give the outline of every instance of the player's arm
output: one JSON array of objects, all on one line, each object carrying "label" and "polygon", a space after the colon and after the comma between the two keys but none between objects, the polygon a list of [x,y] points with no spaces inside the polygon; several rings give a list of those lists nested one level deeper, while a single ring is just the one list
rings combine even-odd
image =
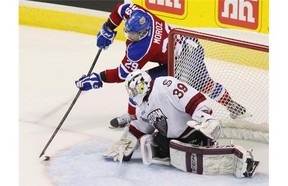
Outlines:
[{"label": "player's arm", "polygon": [[[100,82],[102,87],[102,82],[109,83],[120,83],[125,81],[125,79],[129,73],[137,69],[141,69],[149,60],[150,58],[150,54],[142,55],[143,54],[138,52],[141,48],[141,47],[137,45],[135,49],[135,45],[132,51],[132,49],[128,47],[125,53],[125,55],[121,62],[121,63],[117,68],[104,70],[105,71],[100,72],[99,76],[97,76],[97,79],[93,78],[91,79],[90,77],[89,82],[93,83],[92,80],[94,80]],[[81,82],[83,78],[82,77],[78,80],[78,82],[80,81]],[[94,87],[90,86],[88,90],[92,89]],[[127,46],[130,45],[128,41]],[[80,87],[77,85],[78,88],[82,88]],[[86,78],[85,81],[87,81]]]},{"label": "player's arm", "polygon": [[133,49],[131,49],[131,44],[130,46],[128,41],[127,46],[127,48],[125,54],[125,55],[122,60],[120,65],[117,68],[113,69],[109,69],[104,71],[100,73],[100,76],[103,82],[110,83],[117,83],[124,82],[127,75],[131,72],[137,70],[135,69],[140,69],[148,62],[150,58],[150,54],[148,53],[144,53],[138,52],[141,50],[141,46],[133,46]]},{"label": "player's arm", "polygon": [[120,78],[119,75],[119,70],[118,68],[120,67],[118,67],[114,69],[108,69],[101,72],[100,73],[101,80],[106,83],[120,83],[124,81],[125,79]]},{"label": "player's arm", "polygon": [[86,91],[93,89],[97,89],[102,87],[103,86],[103,82],[108,83],[119,83],[124,81],[123,79],[119,78],[118,72],[118,68],[114,69],[111,69],[105,70],[99,73],[93,72],[90,76],[82,75],[79,79],[75,81],[75,85],[81,90]]},{"label": "player's arm", "polygon": [[[101,29],[98,33],[97,36],[97,42],[96,44],[99,48],[106,49],[112,44],[117,33],[117,32],[113,30],[118,27],[124,18],[121,15],[121,11],[122,13],[121,7],[123,7],[123,5],[124,4],[118,3],[111,13],[108,19],[103,25]],[[120,15],[119,13],[120,11]]]},{"label": "player's arm", "polygon": [[99,48],[106,49],[112,44],[117,33],[115,30],[120,24],[121,24],[122,20],[126,20],[130,15],[136,6],[132,4],[128,3],[118,3],[116,7],[112,10],[108,19],[103,25],[101,30],[98,32],[97,37],[97,45]]},{"label": "player's arm", "polygon": [[132,5],[129,3],[118,3],[115,8],[114,8],[110,14],[108,19],[106,23],[108,27],[112,30],[113,30],[119,26],[121,24],[122,20],[126,20],[125,14],[126,10]]},{"label": "player's arm", "polygon": [[[100,76],[102,81],[106,83],[120,83],[125,81],[125,79],[129,73],[135,70],[130,68],[131,64],[125,55],[121,63],[117,68],[104,70],[105,71],[100,72]],[[137,63],[136,65],[138,66]]]}]

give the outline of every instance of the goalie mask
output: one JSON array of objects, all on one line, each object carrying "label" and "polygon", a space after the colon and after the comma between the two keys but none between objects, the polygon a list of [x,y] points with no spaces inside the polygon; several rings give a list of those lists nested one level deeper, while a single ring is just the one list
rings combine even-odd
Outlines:
[{"label": "goalie mask", "polygon": [[150,90],[151,88],[150,86],[151,78],[149,74],[147,72],[139,70],[135,70],[135,71],[130,73],[126,78],[125,83],[126,88],[130,98],[135,102],[138,106],[142,104],[144,98]]},{"label": "goalie mask", "polygon": [[152,20],[149,14],[141,10],[134,10],[136,11],[132,12],[131,16],[126,22],[124,28],[124,33],[126,38],[133,42],[135,42],[143,39],[149,32],[151,26]]}]

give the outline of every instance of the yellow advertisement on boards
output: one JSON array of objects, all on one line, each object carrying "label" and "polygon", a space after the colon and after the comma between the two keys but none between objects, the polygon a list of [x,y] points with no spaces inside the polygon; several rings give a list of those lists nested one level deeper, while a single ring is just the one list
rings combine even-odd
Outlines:
[{"label": "yellow advertisement on boards", "polygon": [[187,9],[188,7],[188,0],[167,1],[166,1],[149,0],[147,1],[142,2],[142,6],[150,10],[159,15],[166,17],[173,17],[171,18],[182,20],[180,19],[185,19],[188,13]]},{"label": "yellow advertisement on boards", "polygon": [[132,0],[132,2],[140,5],[152,12],[169,23],[175,25],[186,27],[198,27],[221,28],[230,28],[246,30],[263,33],[269,33],[269,0]]}]

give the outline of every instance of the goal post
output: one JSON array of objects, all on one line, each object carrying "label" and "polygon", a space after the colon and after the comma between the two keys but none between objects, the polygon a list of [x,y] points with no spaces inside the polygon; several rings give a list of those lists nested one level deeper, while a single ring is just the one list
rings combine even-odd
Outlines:
[{"label": "goal post", "polygon": [[[225,138],[238,138],[269,143],[269,61],[269,47],[265,45],[254,42],[255,36],[252,42],[236,38],[232,38],[196,31],[180,28],[173,28],[169,34],[168,51],[168,74],[175,77],[207,95],[208,99],[212,106],[217,119],[221,120],[222,124],[222,132],[221,136]],[[247,35],[246,40],[250,40]],[[244,112],[246,117],[242,117]]]}]

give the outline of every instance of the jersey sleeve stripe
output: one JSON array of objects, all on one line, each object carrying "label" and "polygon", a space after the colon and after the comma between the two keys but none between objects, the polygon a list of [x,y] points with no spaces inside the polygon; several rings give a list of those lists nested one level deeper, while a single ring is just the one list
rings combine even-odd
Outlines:
[{"label": "jersey sleeve stripe", "polygon": [[187,113],[192,116],[192,115],[199,104],[205,100],[206,100],[205,96],[199,92],[200,93],[198,93],[190,99],[185,108],[186,113]]},{"label": "jersey sleeve stripe", "polygon": [[129,72],[122,63],[119,68],[119,72],[118,75],[119,73],[119,78],[123,80],[126,80],[124,79],[128,76]]},{"label": "jersey sleeve stripe", "polygon": [[130,5],[131,7],[131,4],[129,3],[125,4],[122,4],[118,9],[118,15],[123,19],[126,21],[126,19],[124,15],[126,10]]},{"label": "jersey sleeve stripe", "polygon": [[129,125],[129,132],[130,132],[138,139],[139,139],[144,135],[146,134],[144,133],[139,130],[134,126],[133,125]]}]

